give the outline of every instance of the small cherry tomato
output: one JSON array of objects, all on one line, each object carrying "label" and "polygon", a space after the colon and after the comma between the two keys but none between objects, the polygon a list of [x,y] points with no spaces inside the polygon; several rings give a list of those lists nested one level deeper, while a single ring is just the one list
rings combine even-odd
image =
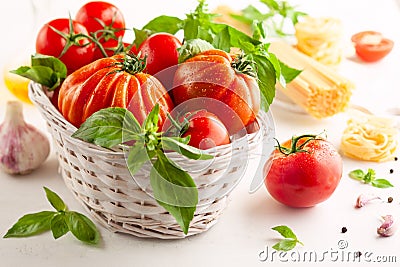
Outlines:
[{"label": "small cherry tomato", "polygon": [[182,137],[190,136],[189,146],[190,145],[200,149],[208,149],[217,146],[228,144],[230,143],[229,134],[223,123],[219,120],[217,116],[212,113],[208,112],[204,110],[199,110],[194,115],[189,118],[189,122],[187,130],[183,133]]},{"label": "small cherry tomato", "polygon": [[375,62],[380,60],[390,53],[394,45],[393,41],[383,37],[381,33],[373,31],[364,31],[353,35],[351,39],[354,44],[357,56],[362,60],[366,62]]},{"label": "small cherry tomato", "polygon": [[265,169],[266,173],[265,182],[266,187],[271,196],[276,200],[288,206],[295,207],[311,207],[328,199],[335,190],[338,185],[342,175],[342,159],[332,144],[326,140],[313,135],[303,135],[287,141],[278,147],[271,156],[272,164],[269,170]]},{"label": "small cherry tomato", "polygon": [[171,34],[167,33],[157,33],[150,36],[141,43],[138,49],[138,53],[142,56],[147,56],[147,63],[146,70],[149,74],[154,75],[163,70],[178,64],[178,60],[179,54],[177,49],[182,45],[178,38]]}]

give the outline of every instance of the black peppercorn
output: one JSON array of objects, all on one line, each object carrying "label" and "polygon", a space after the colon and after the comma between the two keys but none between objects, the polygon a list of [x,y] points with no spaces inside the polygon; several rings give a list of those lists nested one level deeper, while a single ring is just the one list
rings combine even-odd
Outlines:
[{"label": "black peppercorn", "polygon": [[346,227],[342,227],[341,231],[342,233],[346,233],[347,232],[347,228]]},{"label": "black peppercorn", "polygon": [[398,157],[395,157],[394,160],[397,161],[398,159]]},{"label": "black peppercorn", "polygon": [[388,171],[392,174],[394,171],[395,170],[391,169]]},{"label": "black peppercorn", "polygon": [[388,197],[388,201],[387,199],[388,203],[392,203],[393,201],[393,197]]}]

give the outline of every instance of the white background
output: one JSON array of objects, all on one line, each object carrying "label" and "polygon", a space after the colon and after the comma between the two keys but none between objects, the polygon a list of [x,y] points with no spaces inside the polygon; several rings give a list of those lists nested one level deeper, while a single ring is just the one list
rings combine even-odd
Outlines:
[{"label": "white background", "polygon": [[[88,246],[80,243],[69,234],[55,241],[50,233],[23,239],[0,239],[0,266],[198,266],[258,266],[279,264],[280,260],[275,255],[273,261],[269,257],[264,263],[259,260],[258,255],[267,245],[270,249],[280,236],[270,228],[281,224],[290,226],[304,244],[293,250],[300,253],[316,251],[320,259],[325,255],[324,264],[349,266],[350,263],[342,262],[342,252],[349,253],[358,251],[370,253],[370,261],[376,260],[378,255],[395,256],[400,263],[400,233],[388,238],[381,238],[376,235],[376,228],[380,225],[379,216],[393,213],[400,220],[400,162],[368,163],[343,158],[344,162],[343,177],[337,189],[330,199],[314,208],[302,209],[292,209],[275,202],[263,187],[254,194],[249,194],[248,189],[252,177],[245,177],[231,195],[229,205],[217,224],[204,234],[176,241],[147,240],[120,234],[114,234],[100,227],[103,242],[98,246]],[[357,85],[351,102],[365,106],[382,115],[388,107],[399,107],[400,39],[400,8],[393,0],[353,0],[347,1],[305,0],[292,2],[299,4],[299,8],[313,16],[331,16],[341,19],[345,28],[344,39],[347,43],[352,34],[364,30],[376,30],[395,41],[395,47],[389,56],[378,63],[364,64],[350,55],[342,63],[338,71]],[[40,169],[27,176],[11,176],[0,172],[0,234],[2,235],[24,214],[52,208],[46,201],[42,187],[46,186],[58,193],[66,202],[71,210],[85,212],[65,186],[57,171],[58,166],[54,152]],[[0,69],[34,52],[34,38],[40,25],[58,16],[68,16],[68,12],[74,14],[85,1],[64,1],[34,0],[43,4],[35,22],[29,1],[8,1],[7,8],[2,7],[0,17],[4,35],[0,47]],[[330,140],[337,148],[349,114],[345,113],[323,120],[317,120],[307,115],[294,114],[273,106],[272,110],[278,138],[282,140],[290,138],[294,134],[309,132],[318,133],[326,129]],[[166,14],[182,17],[196,6],[196,1],[171,0],[123,1],[113,1],[124,13],[128,26],[140,27],[157,15]],[[386,177],[396,186],[392,189],[377,189],[350,179],[347,175],[352,169],[374,167],[379,177]],[[393,203],[374,203],[360,210],[353,208],[358,194],[374,191],[385,199],[391,195],[394,199]],[[27,121],[46,131],[44,122],[33,105],[24,104]],[[0,83],[0,120],[3,120],[6,101],[13,98]],[[249,3],[258,2],[240,0],[230,4],[235,8],[243,8]],[[209,0],[210,9],[226,1],[215,1]],[[347,248],[340,250],[338,242],[347,243]],[[296,262],[294,266],[307,266],[307,263]],[[347,227],[348,233],[340,233],[343,226]],[[389,175],[389,169],[394,169],[394,173]],[[287,256],[287,260],[292,263],[291,257]],[[368,266],[378,266],[374,263]]]}]

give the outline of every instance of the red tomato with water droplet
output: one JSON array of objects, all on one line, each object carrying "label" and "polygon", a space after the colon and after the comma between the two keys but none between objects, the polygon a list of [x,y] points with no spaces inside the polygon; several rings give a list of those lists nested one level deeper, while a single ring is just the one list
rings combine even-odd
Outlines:
[{"label": "red tomato with water droplet", "polygon": [[[305,137],[299,139],[296,145],[298,151],[285,154],[288,151],[276,149],[271,157],[272,164],[269,170],[265,175],[265,184],[268,191],[273,198],[279,202],[292,207],[311,207],[328,199],[333,193],[339,184],[342,174],[342,159],[332,144],[326,140],[322,139],[310,139]],[[282,146],[291,150],[292,141],[288,139]]]}]

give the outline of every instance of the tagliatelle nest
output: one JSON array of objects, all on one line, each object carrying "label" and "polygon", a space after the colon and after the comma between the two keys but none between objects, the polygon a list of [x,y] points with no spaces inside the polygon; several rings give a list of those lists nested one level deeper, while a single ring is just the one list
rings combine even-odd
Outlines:
[{"label": "tagliatelle nest", "polygon": [[345,156],[362,160],[379,162],[393,160],[396,152],[398,142],[397,138],[398,132],[394,125],[394,123],[391,119],[379,117],[362,113],[354,113],[347,123],[347,127],[343,134],[341,142],[341,149]]}]

